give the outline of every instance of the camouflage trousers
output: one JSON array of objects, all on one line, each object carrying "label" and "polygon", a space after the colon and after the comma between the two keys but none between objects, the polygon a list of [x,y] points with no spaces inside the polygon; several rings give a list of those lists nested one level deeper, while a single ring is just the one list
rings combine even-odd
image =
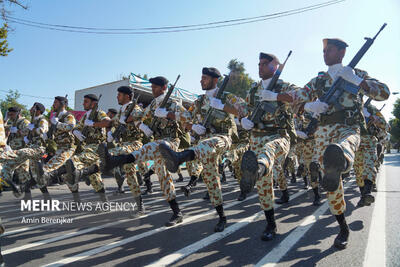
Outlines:
[{"label": "camouflage trousers", "polygon": [[186,162],[186,165],[189,176],[194,176],[199,177],[201,174],[203,170],[203,167],[201,163],[196,159],[195,160],[188,162]]},{"label": "camouflage trousers", "polygon": [[[84,150],[82,152],[71,157],[70,159],[74,162],[76,169],[80,170],[91,166],[94,164],[99,164],[99,157],[97,152],[98,144],[87,144],[81,148]],[[102,180],[101,174],[98,172],[89,176],[90,183],[96,192],[97,192],[104,188],[104,184]],[[73,185],[66,183],[71,192],[77,191],[79,188],[79,183],[73,184]]]},{"label": "camouflage trousers", "polygon": [[[124,169],[127,182],[128,185],[134,198],[138,197],[141,193],[139,184],[138,182],[135,163],[124,164],[123,169]],[[108,151],[113,155],[115,155],[128,154],[137,151],[141,149],[143,145],[140,141],[136,141],[132,142],[124,142],[118,146]],[[144,162],[138,160],[137,164],[143,167],[142,163]],[[144,164],[146,164],[145,160]]]},{"label": "camouflage trousers", "polygon": [[220,178],[218,171],[218,163],[217,159],[222,156],[223,153],[231,147],[232,141],[230,136],[222,135],[217,135],[213,136],[209,135],[199,141],[199,144],[195,146],[188,149],[195,151],[195,158],[202,164],[203,168],[203,180],[207,187],[212,205],[215,207],[220,205],[223,203],[221,187]]},{"label": "camouflage trousers", "polygon": [[242,177],[241,166],[240,168],[243,154],[247,151],[249,146],[248,142],[244,143],[242,143],[231,145],[235,147],[232,149],[231,150],[233,153],[232,165],[234,173],[234,177],[238,182],[240,185],[240,181]]},{"label": "camouflage trousers", "polygon": [[[343,173],[350,171],[353,165],[356,151],[357,151],[360,144],[360,130],[358,126],[351,126],[340,124],[332,124],[334,125],[319,126],[315,134],[315,146],[312,161],[320,164],[323,173],[323,155],[328,145],[334,143],[340,145],[344,152],[345,157],[347,161],[347,169]],[[345,212],[346,208],[344,197],[343,181],[340,178],[339,188],[333,192],[326,192],[330,210],[333,215],[339,215]]]},{"label": "camouflage trousers", "polygon": [[314,152],[315,140],[313,137],[312,139],[308,139],[304,140],[303,145],[303,149],[300,157],[298,157],[299,161],[299,164],[303,163],[304,169],[303,174],[302,172],[302,177],[307,176],[308,181],[312,188],[317,188],[318,186],[318,181],[311,181],[309,167],[312,161],[313,154]]},{"label": "camouflage trousers", "polygon": [[138,162],[136,165],[138,169],[139,173],[141,173],[143,175],[147,173],[149,169],[148,170],[147,162]]},{"label": "camouflage trousers", "polygon": [[284,161],[283,166],[280,166],[276,164],[273,167],[273,176],[276,180],[279,186],[280,190],[286,190],[287,188],[287,178],[285,174],[285,167],[289,174],[291,174],[295,172],[295,167],[296,157],[295,153],[297,144],[295,145],[290,147],[289,153],[288,154]]},{"label": "camouflage trousers", "polygon": [[153,142],[148,143],[139,149],[131,153],[135,158],[137,163],[146,162],[150,160],[154,160],[154,171],[157,175],[159,180],[161,191],[168,202],[176,198],[175,188],[171,174],[166,170],[164,159],[163,159],[159,150],[159,146],[161,143],[165,143],[170,146],[173,150],[177,151],[179,146],[179,139],[170,140],[168,139],[164,139],[162,140],[157,140]]},{"label": "camouflage trousers", "polygon": [[257,136],[252,134],[250,139],[249,150],[253,151],[256,155],[259,163],[265,166],[265,172],[263,176],[258,178],[256,182],[261,208],[264,210],[269,210],[273,208],[273,201],[274,197],[273,186],[273,176],[283,172],[283,166],[285,159],[289,152],[290,148],[289,136],[282,136],[277,134],[273,135]]},{"label": "camouflage trousers", "polygon": [[5,180],[11,181],[12,179],[13,172],[17,170],[22,167],[25,173],[24,173],[26,181],[30,179],[29,170],[29,160],[31,159],[32,162],[36,162],[45,152],[45,148],[39,147],[34,149],[32,148],[25,148],[13,151],[3,151],[0,155],[0,164],[2,164],[2,168],[0,176]]},{"label": "camouflage trousers", "polygon": [[354,165],[354,169],[356,177],[357,185],[363,188],[365,179],[369,180],[374,183],[375,183],[377,172],[375,167],[377,160],[377,154],[376,150],[377,144],[377,138],[373,136],[369,135],[362,135],[360,145],[355,155]]}]

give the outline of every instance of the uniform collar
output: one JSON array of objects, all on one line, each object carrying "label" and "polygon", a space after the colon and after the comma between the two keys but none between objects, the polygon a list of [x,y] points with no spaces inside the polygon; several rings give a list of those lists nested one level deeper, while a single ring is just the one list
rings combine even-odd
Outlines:
[{"label": "uniform collar", "polygon": [[339,64],[335,64],[328,67],[328,71],[327,71],[330,77],[334,80],[336,79],[336,77],[340,70],[342,70],[343,66],[342,63],[337,63]]},{"label": "uniform collar", "polygon": [[270,79],[262,80],[261,84],[262,84],[263,89],[267,89],[272,79],[273,78],[268,78]]},{"label": "uniform collar", "polygon": [[121,110],[123,113],[125,111],[128,106],[128,105],[132,103],[132,101],[131,101],[127,103],[122,105]]},{"label": "uniform collar", "polygon": [[165,96],[164,92],[163,94],[162,94],[155,98],[155,101],[158,106],[160,103],[161,103]]},{"label": "uniform collar", "polygon": [[61,111],[58,115],[58,118],[62,116],[67,113],[67,110],[65,110]]},{"label": "uniform collar", "polygon": [[209,98],[214,97],[217,92],[219,88],[218,87],[214,87],[216,88],[208,90],[207,89],[206,94]]},{"label": "uniform collar", "polygon": [[35,119],[33,120],[38,120],[44,117],[44,115],[42,114],[33,118]]}]

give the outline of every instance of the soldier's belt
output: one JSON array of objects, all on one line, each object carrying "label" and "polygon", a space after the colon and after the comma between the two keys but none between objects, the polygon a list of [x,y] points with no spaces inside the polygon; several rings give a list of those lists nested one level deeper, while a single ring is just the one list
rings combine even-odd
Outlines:
[{"label": "soldier's belt", "polygon": [[322,126],[340,123],[340,124],[353,125],[357,124],[358,123],[356,113],[354,110],[341,110],[328,115],[326,115],[322,114],[320,118],[320,126]]},{"label": "soldier's belt", "polygon": [[257,137],[261,137],[270,135],[274,135],[278,134],[282,136],[286,136],[287,134],[287,133],[286,129],[274,127],[270,127],[272,128],[265,128],[262,130],[253,130],[251,133],[252,136]]}]

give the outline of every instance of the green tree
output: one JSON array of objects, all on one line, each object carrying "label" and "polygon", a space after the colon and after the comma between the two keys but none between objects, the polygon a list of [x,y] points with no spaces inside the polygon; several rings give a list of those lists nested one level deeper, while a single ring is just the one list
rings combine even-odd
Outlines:
[{"label": "green tree", "polygon": [[4,118],[8,110],[8,108],[12,107],[17,106],[21,108],[21,115],[27,117],[25,118],[29,118],[30,114],[25,105],[22,104],[18,102],[18,100],[20,97],[20,95],[18,91],[16,90],[9,90],[9,91],[5,97],[5,98],[0,100],[0,108]]},{"label": "green tree", "polygon": [[[239,61],[236,59],[234,59],[230,60],[227,67],[229,70],[231,74],[230,79],[225,90],[243,98],[245,98],[249,89],[251,88],[252,83],[254,83],[254,80],[250,77],[248,73],[245,73],[245,70],[244,63]],[[221,78],[217,86],[221,86],[222,82]]]},{"label": "green tree", "polygon": [[395,117],[395,118],[389,121],[391,128],[390,135],[391,133],[391,141],[395,143],[399,143],[400,141],[400,98],[398,98],[395,103],[394,106],[392,113]]},{"label": "green tree", "polygon": [[8,33],[8,26],[5,22],[3,26],[3,27],[0,28],[0,56],[6,56],[14,49],[8,48],[8,43],[7,39]]}]

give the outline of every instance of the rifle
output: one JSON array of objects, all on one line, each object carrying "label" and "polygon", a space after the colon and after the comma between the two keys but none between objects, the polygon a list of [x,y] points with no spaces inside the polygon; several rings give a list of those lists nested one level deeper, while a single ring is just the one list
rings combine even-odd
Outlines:
[{"label": "rifle", "polygon": [[[329,105],[333,105],[339,110],[342,108],[338,100],[342,95],[345,91],[354,95],[358,95],[359,87],[355,85],[344,80],[343,78],[339,77],[333,83],[329,90],[321,97],[320,96],[320,101],[325,103]],[[365,37],[366,42],[364,44],[351,61],[348,66],[354,69],[361,59],[372,45],[375,40],[382,30],[387,26],[385,22],[378,32],[373,38]],[[312,135],[316,131],[318,124],[318,119],[314,116],[311,121],[306,130],[307,135]]]},{"label": "rifle", "polygon": [[[88,118],[85,118],[92,121],[96,120],[98,113],[98,104],[102,96],[100,93],[99,98],[91,112]],[[83,131],[82,129],[82,134],[83,136],[88,137],[89,131],[90,128],[88,126],[84,126]]]},{"label": "rifle", "polygon": [[[215,109],[211,107],[208,111],[206,115],[203,120],[202,124],[201,125],[206,128],[210,128],[210,125],[212,121],[212,116]],[[218,90],[217,94],[215,98],[220,99],[221,99],[224,91],[227,85],[230,78],[230,74],[228,75],[223,75],[225,76],[221,86]]]},{"label": "rifle", "polygon": [[124,119],[125,124],[120,123],[113,133],[112,134],[113,138],[118,142],[119,142],[123,135],[126,133],[127,129],[126,124],[129,117],[130,112],[131,113],[138,102],[140,95],[139,93],[138,95],[134,100],[132,105],[131,105],[129,110],[127,110],[127,112],[128,116]]},{"label": "rifle", "polygon": [[[249,117],[250,120],[261,129],[263,128],[262,119],[262,118],[266,112],[273,114],[276,112],[277,107],[278,106],[273,104],[269,101],[260,101],[252,113]],[[272,91],[275,87],[278,80],[284,68],[286,63],[292,52],[293,51],[290,51],[285,60],[283,64],[280,64],[278,69],[275,72],[266,90]]]},{"label": "rifle", "polygon": [[[163,100],[159,106],[158,108],[165,108],[170,97],[180,77],[180,75],[179,74],[174,84],[169,88],[167,93],[163,99]],[[159,119],[158,117],[154,117],[152,120],[152,122],[149,128],[154,132],[156,131],[155,126],[156,126]]]}]

